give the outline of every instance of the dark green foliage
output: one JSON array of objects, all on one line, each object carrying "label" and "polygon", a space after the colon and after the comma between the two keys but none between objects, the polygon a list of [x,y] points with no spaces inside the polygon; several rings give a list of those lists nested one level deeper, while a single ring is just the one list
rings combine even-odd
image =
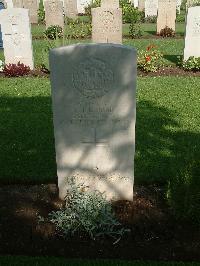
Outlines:
[{"label": "dark green foliage", "polygon": [[175,215],[178,219],[183,219],[194,223],[200,225],[200,156],[198,151],[195,158],[188,163],[183,170],[178,173],[176,177],[172,178],[169,183],[168,192],[168,200],[170,205],[174,211]]},{"label": "dark green foliage", "polygon": [[52,26],[48,27],[44,33],[46,37],[52,40],[54,40],[58,38],[61,38],[63,36],[63,32],[62,27],[61,27],[58,25],[50,25]]},{"label": "dark green foliage", "polygon": [[136,23],[143,22],[144,20],[144,12],[140,11],[136,8],[134,8],[133,4],[132,4],[127,0],[121,0],[120,3],[120,7],[122,8],[123,16],[123,23]]},{"label": "dark green foliage", "polygon": [[165,28],[160,31],[159,36],[166,37],[175,37],[175,31],[167,26]]}]

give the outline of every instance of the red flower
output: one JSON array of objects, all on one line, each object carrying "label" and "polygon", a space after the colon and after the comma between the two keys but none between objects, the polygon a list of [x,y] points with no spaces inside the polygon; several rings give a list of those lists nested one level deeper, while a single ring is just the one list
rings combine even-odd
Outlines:
[{"label": "red flower", "polygon": [[147,56],[145,57],[146,61],[147,62],[151,60],[151,56]]}]

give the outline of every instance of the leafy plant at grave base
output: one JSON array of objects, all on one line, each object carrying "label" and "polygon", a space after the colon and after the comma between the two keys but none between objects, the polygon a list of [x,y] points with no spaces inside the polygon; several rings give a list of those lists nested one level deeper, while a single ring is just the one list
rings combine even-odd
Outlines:
[{"label": "leafy plant at grave base", "polygon": [[145,72],[155,72],[164,65],[163,54],[157,49],[155,45],[149,45],[146,49],[146,50],[141,51],[138,56],[138,68]]},{"label": "leafy plant at grave base", "polygon": [[62,27],[61,27],[58,25],[52,25],[50,26],[45,30],[44,35],[48,38],[52,40],[54,40],[58,38],[61,38],[63,36],[63,32]]},{"label": "leafy plant at grave base", "polygon": [[193,56],[192,56],[188,58],[188,60],[183,61],[182,66],[184,70],[191,71],[200,71],[200,57],[197,58]]},{"label": "leafy plant at grave base", "polygon": [[[198,159],[194,159],[185,167],[184,171],[180,172],[175,178],[171,178],[170,183],[169,181],[167,195],[168,202],[174,212],[175,216],[179,219],[194,223],[200,225],[200,168],[200,160]],[[198,153],[196,157],[198,158]]]},{"label": "leafy plant at grave base", "polygon": [[122,227],[122,226],[117,220],[112,210],[111,203],[107,201],[104,195],[98,191],[90,191],[88,187],[83,184],[76,184],[76,179],[73,177],[68,179],[69,188],[66,195],[66,206],[65,208],[55,212],[50,212],[49,217],[50,221],[55,224],[57,229],[62,232],[63,236],[68,237],[72,236],[76,234],[85,234],[94,240],[106,236],[114,238],[117,243],[120,239],[128,230]]},{"label": "leafy plant at grave base", "polygon": [[161,29],[160,34],[159,32],[159,36],[166,37],[175,37],[175,31],[167,26],[165,28]]},{"label": "leafy plant at grave base", "polygon": [[43,1],[40,1],[39,6],[38,13],[39,23],[44,23],[45,19],[45,13]]},{"label": "leafy plant at grave base", "polygon": [[140,38],[143,34],[142,30],[141,29],[141,25],[139,24],[131,23],[129,26],[129,34],[132,39],[136,38]]},{"label": "leafy plant at grave base", "polygon": [[79,20],[74,20],[70,19],[69,21],[68,19],[68,30],[67,35],[66,33],[67,38],[72,39],[76,39],[85,38],[91,35],[92,31],[92,28],[91,23],[87,23],[87,24],[83,22],[77,21]]},{"label": "leafy plant at grave base", "polygon": [[4,68],[5,63],[1,60],[0,61],[0,72],[2,72]]},{"label": "leafy plant at grave base", "polygon": [[17,77],[27,75],[30,71],[30,67],[25,65],[22,63],[18,62],[17,64],[6,64],[3,69],[3,74],[4,72],[5,76],[10,77]]},{"label": "leafy plant at grave base", "polygon": [[156,23],[157,21],[157,16],[148,16],[145,18],[145,22],[148,23]]}]

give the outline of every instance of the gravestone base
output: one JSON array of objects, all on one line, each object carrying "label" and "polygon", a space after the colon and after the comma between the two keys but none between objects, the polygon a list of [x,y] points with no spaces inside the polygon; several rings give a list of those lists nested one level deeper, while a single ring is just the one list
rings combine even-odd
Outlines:
[{"label": "gravestone base", "polygon": [[[120,173],[115,173],[107,175],[98,175],[98,173],[94,174],[82,172],[77,172],[75,171],[71,173],[70,172],[69,177],[74,177],[77,185],[79,184],[83,184],[91,191],[96,191],[94,190],[100,191],[100,192],[105,194],[107,200],[111,200],[115,201],[120,200],[127,200],[132,201],[133,199],[133,182],[132,177],[130,178],[123,178]],[[70,189],[68,179],[66,176],[67,172],[60,172],[58,173],[59,179],[58,177],[59,197],[62,199],[64,199],[66,195],[66,190]]]}]

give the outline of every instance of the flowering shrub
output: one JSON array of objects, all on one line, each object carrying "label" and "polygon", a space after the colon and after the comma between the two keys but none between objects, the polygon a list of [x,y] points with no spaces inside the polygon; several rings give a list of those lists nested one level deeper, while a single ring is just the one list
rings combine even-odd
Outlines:
[{"label": "flowering shrub", "polygon": [[192,56],[187,60],[183,61],[182,65],[184,70],[191,71],[200,71],[200,57],[197,57],[197,58],[193,56]]},{"label": "flowering shrub", "polygon": [[2,72],[4,68],[4,62],[0,60],[0,72]]},{"label": "flowering shrub", "polygon": [[17,64],[6,64],[3,69],[3,74],[4,72],[5,76],[12,77],[17,77],[27,75],[30,71],[30,67],[25,65],[22,63],[18,62]]},{"label": "flowering shrub", "polygon": [[61,27],[58,25],[52,25],[48,27],[44,33],[46,37],[52,40],[54,40],[58,38],[61,38],[63,36],[63,32],[62,27]]},{"label": "flowering shrub", "polygon": [[146,50],[141,51],[138,57],[138,66],[142,71],[147,72],[156,72],[159,68],[163,66],[163,56],[161,52],[159,51],[155,45],[149,45],[146,49]]}]

